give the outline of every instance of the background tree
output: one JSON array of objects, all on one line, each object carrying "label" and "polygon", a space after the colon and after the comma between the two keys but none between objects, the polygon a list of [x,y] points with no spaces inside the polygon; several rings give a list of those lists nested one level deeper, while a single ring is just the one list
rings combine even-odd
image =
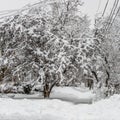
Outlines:
[{"label": "background tree", "polygon": [[[7,68],[4,74],[3,81],[5,84],[5,88],[7,87],[6,84],[13,83],[9,90],[10,91],[15,87],[17,93],[20,86],[23,93],[30,93],[33,88],[35,88],[35,85],[41,85],[40,89],[41,88],[44,92],[44,97],[49,97],[50,93],[52,89],[55,85],[69,85],[73,86],[80,85],[81,82],[87,83],[90,88],[92,88],[92,84],[96,81],[98,81],[97,70],[100,71],[100,61],[99,63],[100,58],[98,52],[95,52],[97,48],[97,44],[96,41],[91,34],[89,27],[89,21],[86,15],[84,16],[80,14],[78,7],[82,5],[82,2],[78,0],[70,0],[62,1],[58,0],[50,1],[48,0],[36,5],[36,6],[29,8],[30,9],[19,14],[11,17],[1,24],[0,29],[0,37],[3,48],[3,55],[2,57],[4,64],[0,64]],[[99,65],[99,67],[95,66]]]}]

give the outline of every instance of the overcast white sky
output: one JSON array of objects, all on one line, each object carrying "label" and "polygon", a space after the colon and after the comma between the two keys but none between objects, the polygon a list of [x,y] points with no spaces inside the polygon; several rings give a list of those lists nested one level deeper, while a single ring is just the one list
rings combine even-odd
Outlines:
[{"label": "overcast white sky", "polygon": [[[107,0],[82,0],[84,3],[83,7],[81,8],[84,13],[89,14],[87,15],[91,18],[89,19],[92,19],[92,25],[94,21],[94,17],[97,12],[99,12],[103,11],[104,8]],[[0,0],[0,11],[4,10],[17,9],[21,8],[22,7],[27,4],[35,1],[35,2],[38,0]],[[114,0],[110,0],[108,8],[106,13],[110,14],[109,13],[109,11],[113,4]]]}]

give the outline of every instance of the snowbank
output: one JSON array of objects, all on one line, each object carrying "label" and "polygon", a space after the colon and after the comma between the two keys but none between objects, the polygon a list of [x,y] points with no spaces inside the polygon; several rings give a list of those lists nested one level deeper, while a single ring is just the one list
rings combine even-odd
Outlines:
[{"label": "snowbank", "polygon": [[27,99],[21,100],[16,100],[4,98],[0,98],[0,120],[41,120],[119,120],[120,114],[119,116],[120,110],[120,95],[114,95],[114,96],[108,99],[102,100],[91,105],[82,104],[76,105],[68,102],[64,102],[59,100],[25,100]]},{"label": "snowbank", "polygon": [[57,96],[61,97],[59,96],[66,97],[67,96],[71,98],[77,98],[82,99],[80,98],[84,99],[93,98],[94,96],[95,95],[91,92],[93,91],[91,91],[87,88],[81,87],[54,87],[52,92],[51,97],[53,96]]}]

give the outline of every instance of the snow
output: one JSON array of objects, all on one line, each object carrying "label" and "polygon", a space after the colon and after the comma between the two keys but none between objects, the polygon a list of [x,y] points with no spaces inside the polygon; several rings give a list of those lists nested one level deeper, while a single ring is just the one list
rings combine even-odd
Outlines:
[{"label": "snow", "polygon": [[91,91],[87,88],[83,87],[57,87],[53,88],[53,93],[52,91],[51,97],[54,96],[65,98],[64,97],[74,98],[83,99],[87,99],[94,98],[95,95],[91,92],[93,91]]},{"label": "snow", "polygon": [[[83,87],[54,87],[50,95],[50,99],[59,99],[59,100],[71,102],[75,104],[80,104],[80,103],[84,104],[82,103],[87,104],[92,104],[92,103],[95,98],[95,94],[87,88],[86,89],[83,85]],[[13,93],[9,94],[11,93],[7,94],[1,94],[1,97],[4,98],[10,98],[8,97],[15,99],[43,99],[43,95],[42,92],[34,93],[33,91],[33,93],[29,95],[23,94],[11,94]]]},{"label": "snow", "polygon": [[120,95],[115,95],[111,97],[111,98],[99,101],[90,105],[84,104],[79,104],[77,105],[72,103],[54,99],[55,100],[29,100],[25,99],[21,100],[16,100],[4,98],[0,98],[0,120],[41,120],[119,120],[120,106]]},{"label": "snow", "polygon": [[[86,88],[83,86],[79,87],[54,87],[50,95],[50,99],[58,99],[64,101],[71,102],[75,104],[92,104],[92,103],[96,98],[95,93],[94,95],[92,90],[91,92],[88,88]],[[4,94],[3,90],[0,96],[2,98],[6,98],[21,99],[44,99],[43,93],[41,89],[40,90],[41,86],[40,85],[36,86],[38,87],[39,92],[32,91],[31,94],[22,94],[22,92],[20,94],[16,93],[12,93]],[[3,89],[2,88],[7,88],[3,86],[5,85],[1,85],[1,87],[2,91]],[[16,86],[15,88],[12,90],[16,90]],[[18,88],[20,89],[22,88]],[[21,91],[23,90],[19,90]],[[10,85],[9,86],[10,88]]]}]

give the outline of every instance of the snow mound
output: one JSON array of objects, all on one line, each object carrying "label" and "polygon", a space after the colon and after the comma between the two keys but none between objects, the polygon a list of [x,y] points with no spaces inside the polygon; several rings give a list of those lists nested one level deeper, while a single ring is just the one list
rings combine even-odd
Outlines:
[{"label": "snow mound", "polygon": [[71,98],[86,99],[91,99],[96,95],[92,93],[93,92],[88,89],[89,88],[75,87],[54,87],[53,89],[53,93],[52,91],[51,97],[55,96],[60,97],[61,95],[62,98],[67,97]]}]

